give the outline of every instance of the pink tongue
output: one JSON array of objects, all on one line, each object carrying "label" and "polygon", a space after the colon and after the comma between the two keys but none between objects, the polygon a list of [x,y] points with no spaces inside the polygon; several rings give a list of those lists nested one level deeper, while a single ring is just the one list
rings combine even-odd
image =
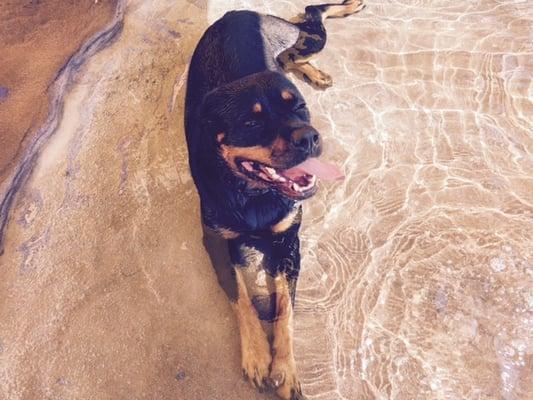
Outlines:
[{"label": "pink tongue", "polygon": [[284,175],[292,179],[300,176],[305,173],[315,175],[321,179],[335,181],[344,179],[344,174],[335,166],[319,160],[318,158],[308,158],[307,160],[300,164],[283,172]]}]

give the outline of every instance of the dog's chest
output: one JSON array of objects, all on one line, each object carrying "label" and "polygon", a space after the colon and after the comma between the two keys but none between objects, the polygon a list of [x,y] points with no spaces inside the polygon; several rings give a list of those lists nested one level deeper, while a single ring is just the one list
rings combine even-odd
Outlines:
[{"label": "dog's chest", "polygon": [[269,321],[274,319],[276,297],[275,290],[274,278],[265,267],[265,255],[256,248],[248,247],[242,250],[246,253],[246,264],[243,266],[239,266],[252,303],[256,309],[261,320]]},{"label": "dog's chest", "polygon": [[285,216],[285,217],[275,224],[270,227],[271,231],[276,234],[283,233],[292,226],[295,222],[299,222],[301,218],[301,208],[297,206]]}]

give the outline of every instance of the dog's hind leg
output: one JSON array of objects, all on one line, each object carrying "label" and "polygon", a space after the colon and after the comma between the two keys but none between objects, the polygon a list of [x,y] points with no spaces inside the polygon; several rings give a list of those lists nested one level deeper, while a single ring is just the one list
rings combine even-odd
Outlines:
[{"label": "dog's hind leg", "polygon": [[310,33],[310,30],[306,31],[301,28],[297,23],[300,28],[300,33],[298,39],[294,45],[280,54],[277,58],[279,64],[285,72],[292,72],[296,74],[316,88],[323,89],[330,87],[332,84],[332,78],[326,73],[313,66],[309,61],[321,51],[325,45],[326,41],[326,35],[325,31],[317,33]]},{"label": "dog's hind leg", "polygon": [[294,72],[301,76],[305,81],[320,89],[324,89],[332,85],[332,78],[326,73],[313,66],[309,61],[319,53],[324,47],[326,43],[327,37],[326,31],[323,22],[326,18],[336,18],[345,17],[362,10],[364,7],[362,0],[346,0],[341,4],[325,4],[306,7],[305,14],[301,14],[290,21],[300,29],[300,34],[295,44],[280,54],[277,58],[279,65],[287,72]]}]

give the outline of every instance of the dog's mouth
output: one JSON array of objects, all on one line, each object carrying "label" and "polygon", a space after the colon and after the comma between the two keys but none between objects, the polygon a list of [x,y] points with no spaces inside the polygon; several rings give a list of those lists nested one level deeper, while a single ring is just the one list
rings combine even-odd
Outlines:
[{"label": "dog's mouth", "polygon": [[316,193],[317,189],[317,179],[316,175],[311,174],[305,171],[293,168],[285,170],[281,169],[277,169],[267,165],[251,160],[241,159],[235,161],[242,173],[251,178],[265,183],[289,198],[300,200],[307,199]]}]

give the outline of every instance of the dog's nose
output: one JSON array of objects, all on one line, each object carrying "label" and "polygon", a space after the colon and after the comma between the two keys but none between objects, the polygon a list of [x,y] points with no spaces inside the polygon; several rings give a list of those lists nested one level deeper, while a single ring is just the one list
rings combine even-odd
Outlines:
[{"label": "dog's nose", "polygon": [[312,154],[316,152],[320,147],[320,143],[321,141],[319,133],[313,129],[306,128],[298,130],[292,134],[292,143],[294,147],[308,154]]}]

